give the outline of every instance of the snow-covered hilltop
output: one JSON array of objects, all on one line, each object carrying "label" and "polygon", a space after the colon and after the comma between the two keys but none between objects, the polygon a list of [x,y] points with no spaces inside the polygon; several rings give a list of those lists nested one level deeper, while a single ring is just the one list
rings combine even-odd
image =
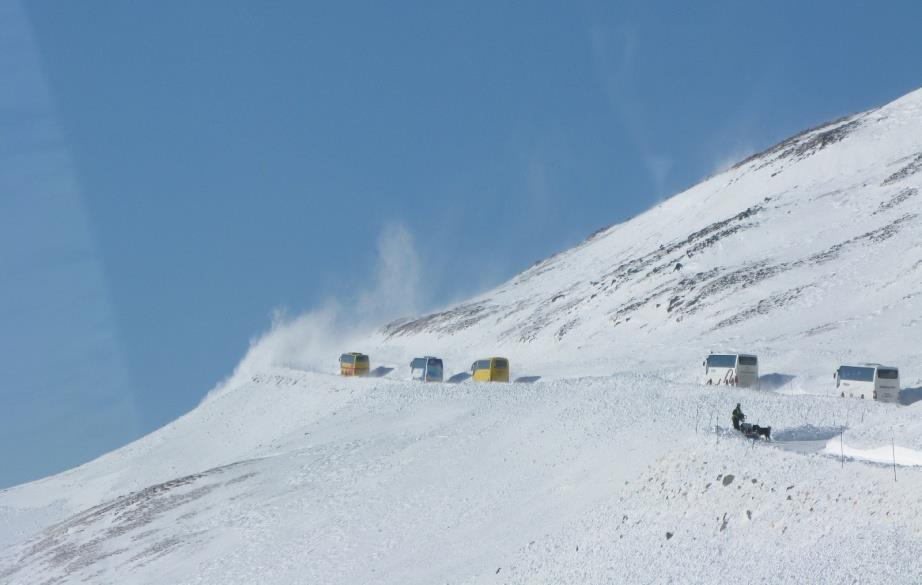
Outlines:
[{"label": "snow-covered hilltop", "polygon": [[[54,583],[720,583],[735,579],[763,583],[917,583],[922,572],[922,511],[917,502],[922,476],[922,402],[901,406],[836,397],[831,374],[840,361],[881,361],[899,365],[906,397],[922,398],[922,294],[922,95],[922,89],[882,107],[810,130],[756,155],[629,221],[595,233],[582,244],[537,264],[495,290],[432,315],[403,319],[342,347],[311,346],[316,372],[281,367],[286,360],[254,359],[196,409],[155,433],[76,469],[0,492],[0,583]],[[444,356],[448,375],[464,371],[478,356],[505,355],[512,359],[513,377],[528,377],[532,384],[423,384],[406,381],[410,357],[425,354]],[[698,386],[701,360],[713,348],[759,353],[764,382],[760,391]],[[368,351],[382,378],[344,379],[331,374],[338,353],[352,350]],[[771,425],[776,443],[750,442],[727,428],[732,407],[739,402],[751,421]],[[885,460],[889,448],[896,466],[860,460]],[[279,345],[298,344],[293,333]]]},{"label": "snow-covered hilltop", "polygon": [[[801,133],[668,200],[636,218],[593,234],[582,244],[539,263],[493,291],[439,313],[392,323],[382,337],[396,345],[427,346],[448,335],[453,347],[477,348],[486,341],[541,367],[549,359],[571,363],[570,347],[623,363],[623,358],[674,362],[674,356],[651,355],[644,349],[668,336],[676,351],[688,347],[697,355],[709,348],[767,349],[781,351],[788,346],[831,354],[823,373],[838,359],[905,358],[916,356],[914,327],[922,312],[916,296],[922,291],[922,196],[922,93],[922,89],[887,105]],[[879,349],[885,338],[886,354]]]}]

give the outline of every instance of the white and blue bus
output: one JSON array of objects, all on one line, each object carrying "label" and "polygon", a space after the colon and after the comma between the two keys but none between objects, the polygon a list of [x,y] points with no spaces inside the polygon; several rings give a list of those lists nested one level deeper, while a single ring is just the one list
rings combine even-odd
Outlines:
[{"label": "white and blue bus", "polygon": [[756,355],[746,354],[725,354],[711,353],[704,362],[705,372],[703,383],[707,385],[727,385],[748,388],[759,389],[760,384],[759,379],[758,359]]},{"label": "white and blue bus", "polygon": [[426,356],[413,359],[410,366],[412,379],[421,381],[432,382],[443,382],[443,363],[441,359],[429,356]]},{"label": "white and blue bus", "polygon": [[899,402],[900,382],[898,368],[874,363],[867,363],[858,365],[841,365],[833,375],[841,397],[868,398],[886,402]]}]

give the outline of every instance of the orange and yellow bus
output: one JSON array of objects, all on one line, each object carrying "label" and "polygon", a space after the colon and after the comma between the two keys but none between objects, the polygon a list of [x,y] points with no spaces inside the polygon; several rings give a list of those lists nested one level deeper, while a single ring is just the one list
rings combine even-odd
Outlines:
[{"label": "orange and yellow bus", "polygon": [[343,376],[366,376],[369,374],[370,366],[369,356],[358,352],[343,353],[339,358],[340,366],[340,374]]},{"label": "orange and yellow bus", "polygon": [[508,359],[500,357],[493,357],[478,360],[472,364],[471,369],[472,378],[476,381],[501,382],[509,382],[509,363]]}]

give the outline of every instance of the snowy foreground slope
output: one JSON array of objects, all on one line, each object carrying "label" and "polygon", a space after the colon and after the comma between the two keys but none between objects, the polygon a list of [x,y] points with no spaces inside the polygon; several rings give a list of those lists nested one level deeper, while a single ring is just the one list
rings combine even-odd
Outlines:
[{"label": "snowy foreground slope", "polygon": [[[734,400],[743,400],[753,418],[772,421],[779,433],[830,436],[851,407],[853,418],[901,408],[871,403],[851,404],[829,397],[746,391],[719,394],[700,386],[671,383],[655,377],[629,375],[497,386],[466,384],[418,384],[389,380],[343,380],[323,374],[276,370],[212,400],[152,436],[76,470],[7,492],[3,498],[5,529],[12,542],[2,543],[0,574],[4,583],[102,582],[165,583],[572,583],[722,582],[722,576],[738,569],[760,580],[787,583],[824,582],[917,583],[922,555],[922,513],[917,500],[922,471],[900,467],[896,483],[890,467],[793,453],[706,428],[713,412],[728,413]],[[47,527],[36,531],[26,512],[46,517]],[[922,412],[914,406],[902,409],[917,418]]]},{"label": "snowy foreground slope", "polygon": [[[580,245],[530,268],[500,288],[436,314],[398,321],[347,346],[268,356],[244,361],[230,380],[192,412],[137,442],[55,477],[0,491],[0,583],[403,583],[846,583],[919,583],[922,579],[922,402],[902,406],[835,397],[831,374],[841,360],[884,361],[900,366],[907,404],[922,395],[920,356],[922,309],[922,90],[885,106],[799,135]],[[405,380],[410,356],[429,353],[444,356],[450,373],[463,372],[475,358],[499,353],[511,357],[514,375],[534,382],[506,384],[417,384]],[[694,384],[709,348],[758,352],[764,383],[761,391],[716,389]],[[348,380],[329,374],[340,350],[366,350],[385,377]],[[776,443],[751,442],[726,429],[730,410],[740,401],[752,421],[772,425]]]}]

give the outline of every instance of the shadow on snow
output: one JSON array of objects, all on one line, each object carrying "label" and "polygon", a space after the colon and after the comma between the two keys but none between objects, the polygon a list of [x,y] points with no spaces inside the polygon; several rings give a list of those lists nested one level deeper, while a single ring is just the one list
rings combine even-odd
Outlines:
[{"label": "shadow on snow", "polygon": [[771,373],[760,376],[759,379],[760,389],[771,391],[780,389],[791,382],[796,376],[787,374],[777,373]]}]

